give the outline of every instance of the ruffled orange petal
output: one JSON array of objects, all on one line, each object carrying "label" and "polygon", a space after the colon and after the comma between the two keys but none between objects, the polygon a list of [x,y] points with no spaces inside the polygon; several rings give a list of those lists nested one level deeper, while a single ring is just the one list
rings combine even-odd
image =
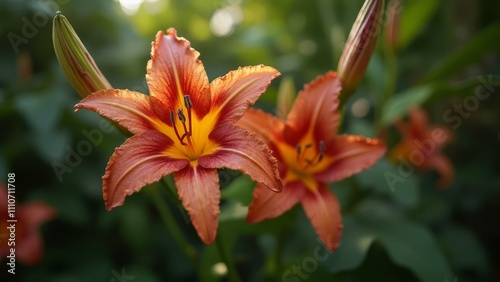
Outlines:
[{"label": "ruffled orange petal", "polygon": [[281,193],[276,193],[271,191],[262,185],[258,184],[254,190],[253,195],[253,199],[249,207],[247,218],[247,222],[252,223],[256,223],[268,218],[273,218],[282,214],[292,208],[295,204],[299,202],[306,192],[306,188],[299,182],[295,182],[286,185]]},{"label": "ruffled orange petal", "polygon": [[249,132],[242,128],[227,124],[215,128],[208,138],[220,146],[215,153],[209,155],[201,156],[198,160],[199,165],[205,168],[219,168],[224,167],[242,171],[256,181],[276,192],[281,191],[283,187],[278,171],[277,160],[273,157],[270,149],[265,145],[261,139],[257,138],[255,134]]},{"label": "ruffled orange petal", "polygon": [[211,83],[212,107],[213,110],[219,111],[219,122],[226,122],[233,123],[240,119],[249,105],[253,105],[260,96],[267,88],[272,80],[280,75],[277,70],[268,66],[260,65],[258,66],[253,66],[241,67],[234,71],[230,72],[224,76],[216,79]]},{"label": "ruffled orange petal", "polygon": [[326,186],[321,184],[316,191],[308,191],[302,199],[301,203],[305,212],[315,229],[317,234],[329,250],[333,251],[338,247],[343,229],[339,203],[334,195]]},{"label": "ruffled orange petal", "polygon": [[185,159],[174,159],[164,154],[166,150],[173,145],[173,141],[163,134],[157,131],[147,131],[131,137],[125,141],[126,142],[116,149],[109,162],[103,180],[103,196],[107,210],[122,205],[125,200],[126,196],[138,191],[144,186],[157,181],[162,177],[176,171],[180,170],[189,164],[189,160]]},{"label": "ruffled orange petal", "polygon": [[340,81],[336,72],[331,71],[323,75],[318,77],[310,83],[304,86],[304,90],[300,91],[296,100],[288,116],[284,133],[286,141],[294,147],[304,135],[312,128],[314,136],[318,142],[322,140],[327,143],[334,139],[338,129],[340,119],[338,110],[339,102],[338,97],[342,88]]},{"label": "ruffled orange petal", "polygon": [[193,104],[193,108],[199,119],[205,116],[210,109],[210,88],[208,78],[202,63],[198,58],[200,53],[190,47],[190,42],[183,38],[178,37],[175,29],[169,28],[166,35],[161,31],[156,34],[156,41],[152,44],[151,59],[148,63],[146,76],[151,96],[163,102],[166,109],[174,111],[184,106],[184,95],[189,95]]},{"label": "ruffled orange petal", "polygon": [[316,179],[321,182],[333,182],[341,180],[366,169],[375,164],[385,153],[386,147],[384,142],[376,139],[371,139],[360,136],[348,135],[339,135],[331,144],[327,144],[326,157],[334,160],[329,167],[323,171],[315,175]]},{"label": "ruffled orange petal", "polygon": [[183,205],[190,215],[193,225],[202,241],[206,244],[213,244],[217,233],[220,195],[220,190],[218,178],[217,169],[208,169],[198,166],[195,167],[189,166],[184,169],[174,173],[174,178],[178,191],[178,193]]},{"label": "ruffled orange petal", "polygon": [[250,132],[254,132],[265,141],[268,142],[270,141],[283,130],[284,124],[281,120],[272,115],[265,112],[259,109],[249,108],[245,113],[241,119],[235,125],[240,126],[246,129]]},{"label": "ruffled orange petal", "polygon": [[442,155],[435,155],[430,158],[426,161],[426,165],[427,165],[436,169],[440,174],[440,178],[437,182],[437,186],[442,189],[446,188],[450,186],[453,180],[453,174],[454,176],[453,168],[452,164],[448,158]]},{"label": "ruffled orange petal", "polygon": [[155,123],[159,122],[158,118],[152,109],[150,103],[150,97],[140,93],[127,90],[111,89],[96,92],[86,97],[82,101],[75,105],[75,111],[84,108],[95,112],[109,119],[114,121],[134,134],[138,134],[155,128]]}]

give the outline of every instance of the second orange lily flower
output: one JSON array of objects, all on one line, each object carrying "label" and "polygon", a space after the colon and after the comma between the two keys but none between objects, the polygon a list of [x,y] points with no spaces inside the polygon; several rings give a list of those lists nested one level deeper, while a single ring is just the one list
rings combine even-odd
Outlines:
[{"label": "second orange lily flower", "polygon": [[340,207],[335,196],[328,187],[327,183],[341,180],[368,168],[374,164],[384,155],[386,148],[383,141],[351,135],[337,135],[340,119],[339,108],[339,95],[341,91],[341,83],[336,72],[328,72],[305,86],[304,90],[300,92],[285,121],[259,110],[249,109],[237,124],[258,133],[266,142],[273,151],[274,155],[278,160],[279,170],[284,186],[282,193],[277,194],[270,191],[262,185],[258,184],[254,191],[254,199],[250,205],[247,221],[256,222],[279,216],[300,202],[318,235],[330,251],[335,250],[339,243],[342,231]]}]

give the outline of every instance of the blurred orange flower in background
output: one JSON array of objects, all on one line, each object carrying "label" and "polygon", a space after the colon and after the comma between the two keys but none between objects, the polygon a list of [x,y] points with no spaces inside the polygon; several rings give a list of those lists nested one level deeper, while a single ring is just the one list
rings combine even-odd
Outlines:
[{"label": "blurred orange flower in background", "polygon": [[423,109],[416,107],[412,107],[409,112],[409,121],[405,122],[398,120],[394,123],[399,132],[402,136],[401,142],[394,147],[390,153],[390,159],[396,162],[411,164],[421,171],[435,169],[442,175],[436,184],[440,188],[445,188],[451,185],[453,178],[453,166],[449,159],[441,153],[442,148],[453,139],[454,135],[450,128],[442,126],[429,124],[427,114]]},{"label": "blurred orange flower in background", "polygon": [[[36,264],[40,261],[43,255],[43,244],[41,235],[38,228],[45,222],[50,220],[56,216],[55,210],[48,204],[41,202],[32,202],[21,205],[19,204],[15,198],[9,198],[7,188],[4,184],[0,184],[0,258],[6,258],[8,261],[13,252],[16,260],[28,265]],[[14,218],[8,216],[10,210],[13,211]],[[8,219],[16,220],[16,222],[7,222]],[[9,199],[11,199],[12,204],[9,209]],[[15,193],[10,195],[15,197]],[[14,252],[10,251],[14,248]]]}]

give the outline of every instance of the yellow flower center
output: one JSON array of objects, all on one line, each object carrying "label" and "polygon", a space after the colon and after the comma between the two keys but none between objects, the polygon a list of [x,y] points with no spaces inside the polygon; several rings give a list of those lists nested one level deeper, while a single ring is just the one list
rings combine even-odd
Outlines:
[{"label": "yellow flower center", "polygon": [[312,130],[303,137],[295,147],[289,145],[285,143],[280,143],[279,149],[281,155],[288,168],[287,174],[284,178],[284,182],[300,181],[309,189],[313,191],[317,189],[317,182],[314,176],[315,174],[320,172],[327,168],[331,161],[325,154],[326,150],[326,145],[323,140],[318,141],[314,141]]},{"label": "yellow flower center", "polygon": [[167,149],[166,154],[174,158],[183,159],[189,159],[193,166],[197,165],[197,161],[200,156],[207,155],[215,152],[218,148],[218,144],[209,139],[209,135],[214,128],[217,120],[217,114],[211,111],[201,119],[198,118],[196,114],[192,113],[193,105],[189,95],[184,95],[184,105],[180,105],[176,111],[170,109],[170,118],[172,125],[172,127],[165,125],[161,126],[160,131],[167,135],[174,141],[174,145]]}]

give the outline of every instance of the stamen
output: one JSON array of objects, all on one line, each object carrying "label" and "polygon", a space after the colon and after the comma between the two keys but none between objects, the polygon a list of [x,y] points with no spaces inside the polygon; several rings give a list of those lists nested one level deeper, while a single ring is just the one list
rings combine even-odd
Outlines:
[{"label": "stamen", "polygon": [[319,145],[319,157],[317,162],[319,163],[323,159],[325,151],[326,151],[326,146],[323,140],[320,140]]},{"label": "stamen", "polygon": [[188,136],[191,136],[192,134],[192,122],[191,113],[191,109],[193,106],[192,102],[189,95],[184,95],[184,102],[186,107],[188,111],[188,118],[189,126],[189,130],[190,131],[186,132]]},{"label": "stamen", "polygon": [[185,134],[189,133],[188,132],[185,124],[186,120],[186,119],[183,113],[183,109],[181,108],[182,109],[178,109],[177,113],[180,121],[182,122],[184,129]]},{"label": "stamen", "polygon": [[182,145],[186,145],[188,144],[184,143],[176,127],[175,120],[175,116],[173,111],[171,109],[170,113],[170,117],[172,125],[174,129],[175,133],[177,137],[181,143]]},{"label": "stamen", "polygon": [[297,144],[296,148],[297,154],[297,161],[298,161],[301,154],[302,148],[300,144]]}]

